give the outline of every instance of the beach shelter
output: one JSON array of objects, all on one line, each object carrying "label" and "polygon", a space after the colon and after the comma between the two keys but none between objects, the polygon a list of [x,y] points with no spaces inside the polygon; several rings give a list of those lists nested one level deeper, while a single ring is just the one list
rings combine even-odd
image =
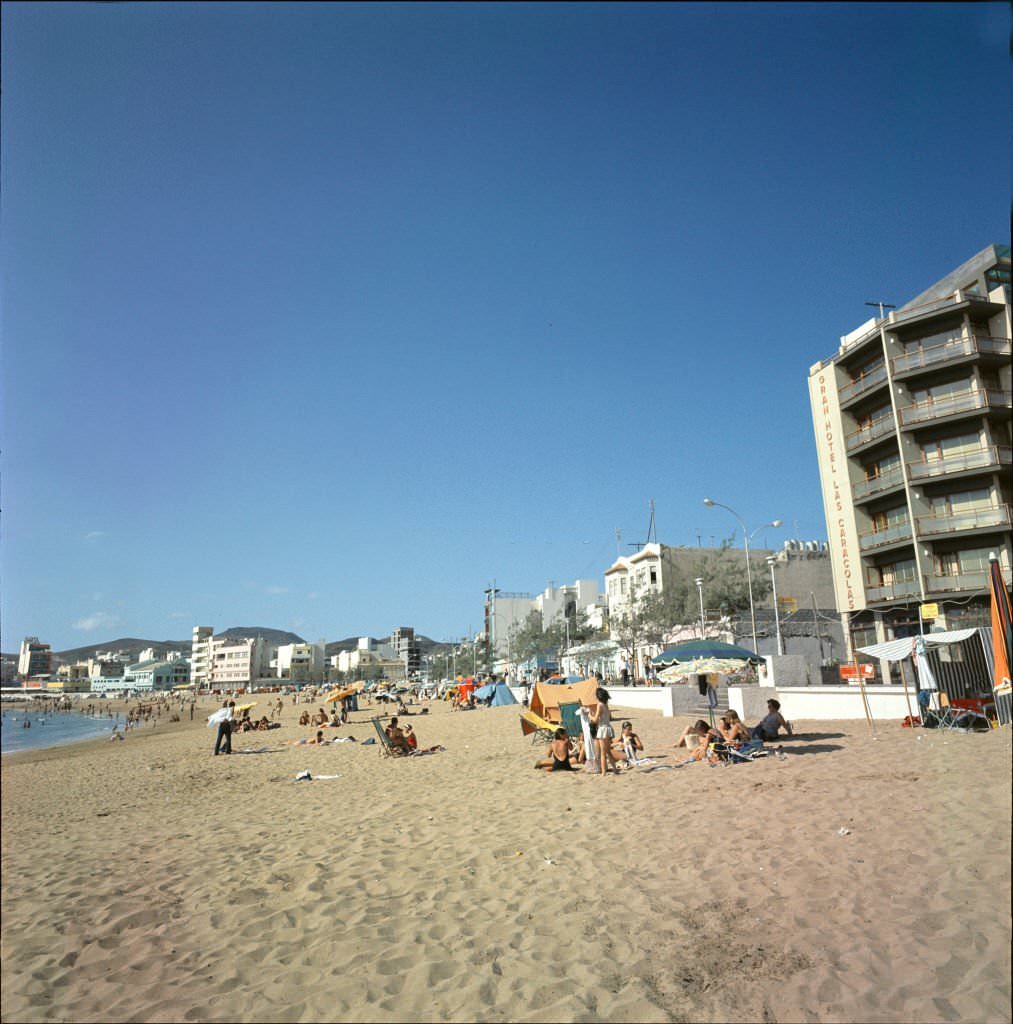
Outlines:
[{"label": "beach shelter", "polygon": [[494,695],[495,689],[494,684],[488,683],[480,687],[475,692],[475,699],[483,701]]},{"label": "beach shelter", "polygon": [[518,703],[507,684],[500,684],[495,687],[495,692],[490,706],[495,707],[511,705],[515,705]]},{"label": "beach shelter", "polygon": [[1013,689],[1010,670],[1013,657],[1013,615],[1010,592],[1003,579],[1001,567],[995,555],[990,555],[990,577],[993,691],[996,702],[996,714],[1001,725],[1010,724],[1013,717]]},{"label": "beach shelter", "polygon": [[[593,707],[598,703],[595,693],[599,684],[596,679],[592,678],[581,682],[559,685],[542,682],[535,683],[529,703],[530,710],[542,718],[558,724],[562,721],[560,704],[579,703],[586,707]],[[533,731],[534,727],[525,728],[525,724],[522,720],[522,729],[526,734]]]},{"label": "beach shelter", "polygon": [[460,684],[458,688],[458,696],[463,701],[469,700],[473,694],[476,688],[475,682],[471,676],[468,680]]}]

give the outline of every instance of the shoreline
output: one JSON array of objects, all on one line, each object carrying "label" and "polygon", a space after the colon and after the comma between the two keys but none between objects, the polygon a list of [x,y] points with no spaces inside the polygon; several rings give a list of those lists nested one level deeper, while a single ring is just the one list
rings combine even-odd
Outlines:
[{"label": "shoreline", "polygon": [[[861,723],[800,723],[803,734],[782,744],[788,756],[725,769],[637,770],[603,778],[532,771],[543,748],[520,734],[517,707],[452,713],[444,704],[409,718],[423,746],[443,744],[446,751],[417,759],[384,759],[366,740],[377,706],[353,713],[349,727],[326,731],[361,741],[321,747],[283,745],[314,732],[294,725],[299,708],[286,704],[280,731],[234,735],[233,750],[268,748],[263,754],[214,758],[206,716],[132,732],[122,744],[98,739],[3,758],[3,1020],[378,1021],[720,1020],[933,1022],[943,1020],[1009,1021],[1010,733],[924,735],[883,722],[874,740]],[[616,709],[635,723],[650,756],[665,764],[685,720]]]}]

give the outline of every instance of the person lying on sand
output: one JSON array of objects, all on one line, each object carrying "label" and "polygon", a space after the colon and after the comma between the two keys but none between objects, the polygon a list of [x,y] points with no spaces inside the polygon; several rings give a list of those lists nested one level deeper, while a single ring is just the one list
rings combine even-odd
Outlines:
[{"label": "person lying on sand", "polygon": [[563,771],[578,771],[570,762],[570,748],[568,735],[565,728],[560,727],[556,729],[548,750],[549,758],[536,762],[535,769],[541,769],[548,772]]},{"label": "person lying on sand", "polygon": [[687,764],[696,761],[706,760],[709,743],[714,742],[724,742],[724,738],[717,730],[710,727],[706,721],[698,720],[691,726],[687,726],[675,747],[677,748],[684,745],[691,750],[691,756],[683,763]]}]

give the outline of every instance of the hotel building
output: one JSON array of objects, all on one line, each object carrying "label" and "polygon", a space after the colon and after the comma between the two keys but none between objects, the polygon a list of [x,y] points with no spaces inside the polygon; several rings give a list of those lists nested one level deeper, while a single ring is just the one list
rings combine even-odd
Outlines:
[{"label": "hotel building", "polygon": [[836,354],[810,368],[809,387],[836,596],[849,649],[918,633],[923,606],[936,604],[938,613],[924,628],[961,628],[988,624],[988,569],[990,553],[996,553],[1008,583],[1011,576],[1011,366],[1010,247],[990,245],[904,306],[868,321],[844,337]]}]

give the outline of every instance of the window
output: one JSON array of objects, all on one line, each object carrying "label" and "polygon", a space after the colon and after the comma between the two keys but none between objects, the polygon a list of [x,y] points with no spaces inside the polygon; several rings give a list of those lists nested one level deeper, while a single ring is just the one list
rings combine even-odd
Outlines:
[{"label": "window", "polygon": [[650,582],[652,586],[657,585],[658,580],[658,576],[657,567],[652,566],[650,569]]},{"label": "window", "polygon": [[866,481],[874,480],[886,475],[899,467],[901,463],[899,452],[893,452],[863,466]]},{"label": "window", "polygon": [[923,443],[922,450],[924,461],[929,462],[937,462],[949,457],[969,454],[978,451],[981,447],[979,434],[977,432],[934,439]]},{"label": "window", "polygon": [[900,505],[893,508],[874,513],[872,517],[873,532],[878,533],[889,529],[907,524],[908,518],[906,505]]},{"label": "window", "polygon": [[993,508],[990,493],[988,488],[983,488],[974,490],[930,497],[930,505],[934,516],[958,515],[964,513]]},{"label": "window", "polygon": [[988,571],[989,565],[989,554],[992,549],[983,546],[983,548],[967,549],[956,551],[938,553],[935,558],[935,571],[938,576],[956,576],[971,573]]},{"label": "window", "polygon": [[914,559],[908,559],[896,563],[872,567],[872,572],[879,575],[879,584],[887,586],[903,582],[909,582],[917,579],[917,567]]}]

